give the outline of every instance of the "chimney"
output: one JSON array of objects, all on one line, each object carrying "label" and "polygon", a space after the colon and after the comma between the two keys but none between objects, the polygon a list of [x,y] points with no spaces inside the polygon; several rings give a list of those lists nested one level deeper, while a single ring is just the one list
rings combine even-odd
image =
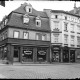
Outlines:
[{"label": "chimney", "polygon": [[75,15],[77,11],[76,2],[75,0],[74,7],[74,13]]}]

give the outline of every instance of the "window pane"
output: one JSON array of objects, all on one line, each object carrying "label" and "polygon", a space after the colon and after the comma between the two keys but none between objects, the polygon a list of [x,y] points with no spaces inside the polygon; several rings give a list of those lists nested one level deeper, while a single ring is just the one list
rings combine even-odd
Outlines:
[{"label": "window pane", "polygon": [[16,31],[14,33],[14,38],[19,38],[19,33],[20,32]]},{"label": "window pane", "polygon": [[24,34],[24,39],[28,39],[28,32],[27,32],[25,33]]},{"label": "window pane", "polygon": [[42,35],[42,40],[46,40],[46,35]]}]

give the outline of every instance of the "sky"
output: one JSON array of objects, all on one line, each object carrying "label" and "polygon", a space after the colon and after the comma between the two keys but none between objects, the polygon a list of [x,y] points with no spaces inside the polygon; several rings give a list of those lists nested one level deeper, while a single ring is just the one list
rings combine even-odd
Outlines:
[{"label": "sky", "polygon": [[[12,11],[18,8],[19,6],[20,8],[20,5],[26,2],[26,3],[30,3],[34,9],[35,9],[39,11],[43,11],[43,9],[47,9],[58,10],[70,11],[71,10],[74,8],[74,4],[75,2],[73,1],[6,1],[5,4],[7,6],[4,7],[0,5],[0,22],[4,16],[7,15]],[[76,2],[76,3],[76,7],[80,7],[80,2]]]}]

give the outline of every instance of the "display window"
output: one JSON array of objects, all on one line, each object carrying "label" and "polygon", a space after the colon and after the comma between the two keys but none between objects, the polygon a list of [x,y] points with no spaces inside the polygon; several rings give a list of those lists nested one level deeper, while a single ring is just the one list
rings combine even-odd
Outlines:
[{"label": "display window", "polygon": [[46,61],[47,49],[45,48],[37,48],[37,61]]},{"label": "display window", "polygon": [[22,60],[23,62],[27,62],[30,61],[28,62],[33,61],[33,48],[23,47]]}]

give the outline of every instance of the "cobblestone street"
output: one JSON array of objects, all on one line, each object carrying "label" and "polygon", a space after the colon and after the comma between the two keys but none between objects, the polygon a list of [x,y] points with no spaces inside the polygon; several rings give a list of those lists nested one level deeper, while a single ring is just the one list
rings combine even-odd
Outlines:
[{"label": "cobblestone street", "polygon": [[76,63],[70,63],[72,64],[68,63],[60,63],[62,64],[58,63],[60,64],[23,64],[19,65],[15,64],[11,65],[4,65],[0,64],[0,78],[13,79],[49,79],[47,78],[54,79],[71,79],[80,78],[80,64]]}]

